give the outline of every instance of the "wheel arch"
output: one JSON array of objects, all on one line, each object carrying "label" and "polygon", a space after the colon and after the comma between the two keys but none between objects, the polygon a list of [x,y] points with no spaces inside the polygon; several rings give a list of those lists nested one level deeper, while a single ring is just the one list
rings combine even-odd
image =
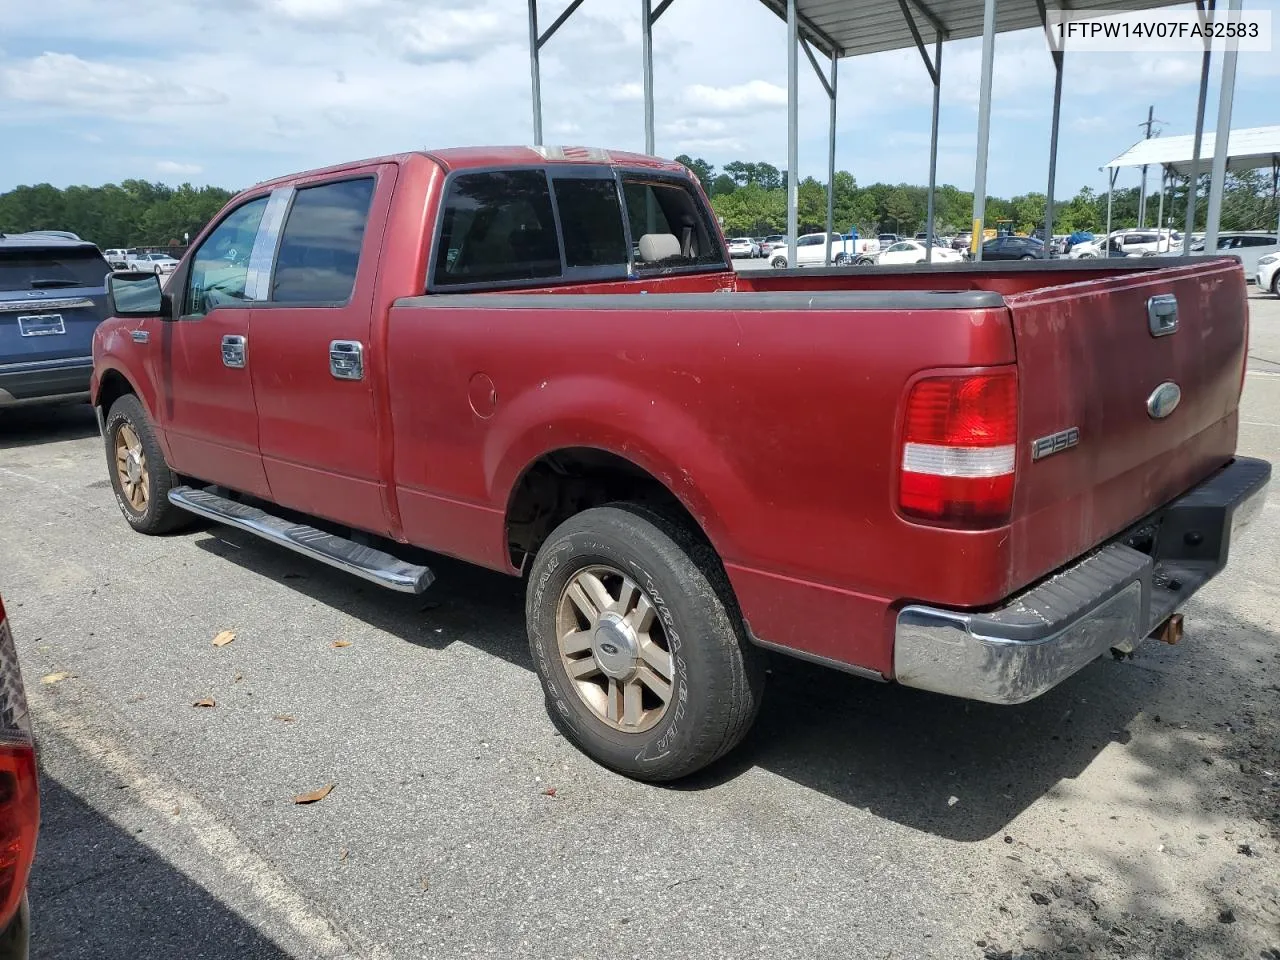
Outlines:
[{"label": "wheel arch", "polygon": [[677,493],[672,484],[659,478],[658,471],[631,457],[603,446],[562,446],[542,452],[523,467],[509,489],[504,514],[504,531],[509,561],[514,569],[524,571],[547,536],[563,521],[590,508],[610,503],[625,502],[644,506],[680,523],[718,554],[717,541],[710,528],[719,526],[700,496]]}]

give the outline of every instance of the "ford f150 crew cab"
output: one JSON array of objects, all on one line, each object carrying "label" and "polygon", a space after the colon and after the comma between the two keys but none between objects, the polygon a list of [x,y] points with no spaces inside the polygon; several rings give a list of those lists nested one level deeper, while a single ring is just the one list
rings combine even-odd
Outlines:
[{"label": "ford f150 crew cab", "polygon": [[200,236],[163,288],[155,275],[117,274],[110,279],[113,314],[94,339],[93,401],[100,414],[111,480],[126,521],[143,534],[172,530],[194,514],[229,524],[397,591],[423,591],[434,577],[409,545],[526,578],[528,636],[553,720],[591,757],[631,776],[659,781],[688,774],[730,750],[746,733],[763,693],[762,649],[781,650],[874,679],[1007,705],[1032,699],[1112,649],[1128,651],[1150,634],[1177,635],[1176,609],[1224,566],[1241,530],[1263,503],[1271,466],[1235,455],[1248,330],[1244,278],[1234,259],[1035,262],[735,273],[705,197],[684,167],[643,156],[588,149],[516,147],[428,151],[353,163],[263,183],[237,196]]}]

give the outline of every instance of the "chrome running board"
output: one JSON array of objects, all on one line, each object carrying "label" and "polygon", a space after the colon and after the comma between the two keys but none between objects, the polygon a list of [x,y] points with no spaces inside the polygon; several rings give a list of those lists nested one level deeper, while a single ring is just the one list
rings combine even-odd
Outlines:
[{"label": "chrome running board", "polygon": [[415,594],[422,593],[435,579],[429,568],[405,562],[387,553],[304,524],[295,523],[270,514],[259,508],[225,498],[207,489],[180,486],[169,490],[168,500],[180,508],[223,524],[243,530],[303,555],[395,591]]}]

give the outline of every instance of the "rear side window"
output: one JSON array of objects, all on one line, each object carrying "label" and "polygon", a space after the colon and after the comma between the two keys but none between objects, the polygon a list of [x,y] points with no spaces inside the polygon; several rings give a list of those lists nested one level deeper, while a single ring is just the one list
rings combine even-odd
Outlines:
[{"label": "rear side window", "polygon": [[454,176],[447,193],[433,272],[433,285],[438,287],[519,281],[558,277],[561,272],[560,252],[547,177],[541,170],[511,170]]},{"label": "rear side window", "polygon": [[354,286],[375,180],[369,177],[305,187],[296,192],[282,234],[272,285],[271,300],[275,302],[310,303],[340,303],[349,300]]},{"label": "rear side window", "polygon": [[623,273],[628,260],[616,180],[610,176],[606,178],[579,178],[557,177],[553,181],[564,246],[566,268],[619,267]]},{"label": "rear side window", "polygon": [[673,182],[643,179],[624,175],[623,188],[637,269],[724,264],[724,255],[703,209],[686,186]]},{"label": "rear side window", "polygon": [[111,272],[109,266],[95,247],[48,248],[32,247],[0,248],[0,291],[18,291],[84,287],[103,287],[106,275]]}]

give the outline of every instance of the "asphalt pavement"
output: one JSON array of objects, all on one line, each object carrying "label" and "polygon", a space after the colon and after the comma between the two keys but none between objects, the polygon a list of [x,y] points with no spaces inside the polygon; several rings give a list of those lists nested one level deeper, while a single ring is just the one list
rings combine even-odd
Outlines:
[{"label": "asphalt pavement", "polygon": [[[1031,705],[1002,709],[876,684],[776,657],[760,720],[739,751],[692,781],[667,788],[636,784],[597,767],[560,739],[547,719],[525,641],[521,583],[440,558],[436,582],[422,598],[391,594],[223,527],[152,539],[130,533],[114,503],[92,411],[77,407],[0,414],[0,584],[18,641],[41,754],[44,819],[31,887],[35,958],[91,958],[756,957],[947,958],[996,956],[1257,957],[1280,946],[1278,563],[1280,504],[1275,494],[1224,574],[1191,603],[1181,646],[1144,645],[1132,662],[1099,661]],[[1240,451],[1280,460],[1280,300],[1255,297]],[[332,785],[325,798],[303,805],[293,798]],[[217,648],[211,640],[226,629],[236,638]]]}]

